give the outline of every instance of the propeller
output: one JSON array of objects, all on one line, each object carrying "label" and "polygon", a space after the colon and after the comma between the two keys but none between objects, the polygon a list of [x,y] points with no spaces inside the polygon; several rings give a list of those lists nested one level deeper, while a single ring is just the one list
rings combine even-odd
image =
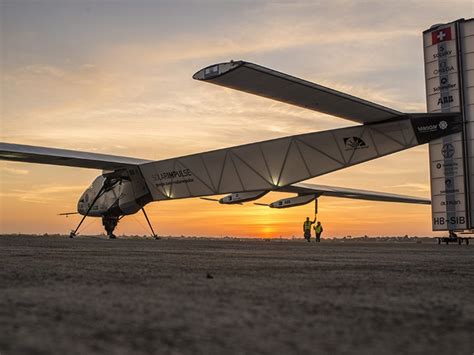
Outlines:
[{"label": "propeller", "polygon": [[263,206],[264,206],[268,207],[269,205],[270,204],[258,203],[254,203],[254,205]]}]

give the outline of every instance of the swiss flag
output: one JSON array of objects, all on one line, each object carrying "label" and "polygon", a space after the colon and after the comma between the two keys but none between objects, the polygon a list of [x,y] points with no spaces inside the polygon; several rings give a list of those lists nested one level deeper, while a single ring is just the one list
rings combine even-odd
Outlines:
[{"label": "swiss flag", "polygon": [[435,31],[431,33],[432,37],[432,43],[433,45],[443,41],[452,40],[451,27],[448,27],[446,28]]}]

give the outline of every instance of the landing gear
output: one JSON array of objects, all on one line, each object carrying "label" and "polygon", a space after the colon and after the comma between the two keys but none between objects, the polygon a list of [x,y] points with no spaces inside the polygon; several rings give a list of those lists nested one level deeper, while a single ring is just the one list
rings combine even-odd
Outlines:
[{"label": "landing gear", "polygon": [[160,239],[156,234],[153,229],[152,225],[151,224],[144,208],[142,206],[142,211],[144,215],[149,226],[152,233],[152,237],[157,240]]},{"label": "landing gear", "polygon": [[89,214],[97,200],[100,198],[105,191],[107,186],[107,180],[105,180],[103,185],[91,203],[88,209],[84,215],[83,216],[80,222],[74,231],[71,231],[69,238],[73,238],[77,236],[77,232],[80,227],[85,219]]},{"label": "landing gear", "polygon": [[117,216],[103,216],[102,219],[102,223],[107,233],[107,236],[111,239],[116,239],[116,237],[113,233],[113,232],[117,225],[120,218]]},{"label": "landing gear", "polygon": [[[77,236],[77,232],[85,219],[87,217],[97,201],[102,195],[120,181],[119,179],[107,178],[104,181],[102,186],[97,194],[89,206],[86,212],[83,216],[80,222],[74,231],[71,231],[69,238],[73,238]],[[104,226],[110,239],[116,239],[115,234],[114,236],[113,231],[118,223],[119,217],[111,216],[103,216],[102,218]]]}]

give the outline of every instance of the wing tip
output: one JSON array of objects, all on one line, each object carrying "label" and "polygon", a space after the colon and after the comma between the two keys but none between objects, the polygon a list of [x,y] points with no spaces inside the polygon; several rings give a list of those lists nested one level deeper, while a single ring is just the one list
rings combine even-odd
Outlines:
[{"label": "wing tip", "polygon": [[196,72],[192,77],[194,79],[203,81],[212,79],[227,73],[237,68],[245,63],[244,61],[240,60],[231,60],[228,62],[224,62],[208,66]]}]

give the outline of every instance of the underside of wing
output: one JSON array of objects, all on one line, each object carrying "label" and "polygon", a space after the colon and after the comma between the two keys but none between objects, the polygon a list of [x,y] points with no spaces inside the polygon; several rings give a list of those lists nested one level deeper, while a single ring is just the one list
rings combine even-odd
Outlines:
[{"label": "underside of wing", "polygon": [[420,204],[430,205],[431,203],[430,199],[425,198],[402,195],[380,192],[347,188],[313,184],[301,183],[297,183],[280,189],[278,191],[302,194],[314,194],[320,196],[325,196],[355,199],[375,201]]},{"label": "underside of wing", "polygon": [[193,78],[230,88],[316,111],[328,114],[361,123],[374,123],[394,118],[403,114],[395,110],[332,89],[245,61],[232,61],[207,67],[194,74]]},{"label": "underside of wing", "polygon": [[96,169],[107,170],[116,170],[151,162],[148,160],[94,153],[85,152],[61,149],[6,143],[0,143],[0,160],[56,165]]}]

